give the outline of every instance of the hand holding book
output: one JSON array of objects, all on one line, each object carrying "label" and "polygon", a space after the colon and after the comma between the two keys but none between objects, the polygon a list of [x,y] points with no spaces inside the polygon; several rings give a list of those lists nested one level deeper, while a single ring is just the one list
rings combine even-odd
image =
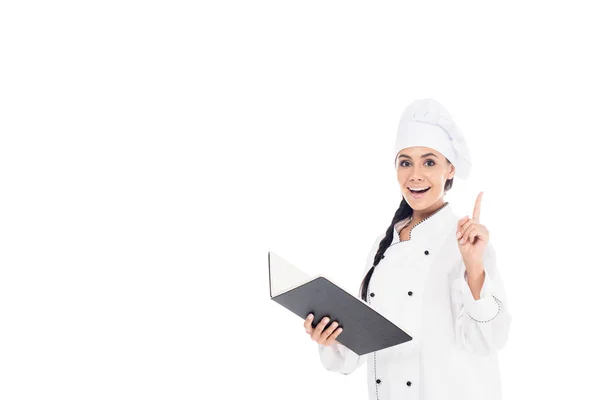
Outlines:
[{"label": "hand holding book", "polygon": [[318,343],[323,345],[328,346],[334,343],[340,343],[336,339],[343,330],[340,326],[337,330],[338,322],[334,320],[331,325],[327,329],[323,330],[328,323],[330,318],[326,317],[322,318],[315,328],[312,327],[312,321],[314,316],[311,312],[307,317],[304,322],[304,327],[306,332],[310,335],[312,340]]}]

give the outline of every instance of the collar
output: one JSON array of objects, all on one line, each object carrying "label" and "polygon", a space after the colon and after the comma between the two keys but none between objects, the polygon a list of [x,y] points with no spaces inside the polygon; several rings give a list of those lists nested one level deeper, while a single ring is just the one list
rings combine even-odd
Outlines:
[{"label": "collar", "polygon": [[[409,240],[399,243],[405,243],[413,241],[420,241],[424,239],[430,238],[438,234],[445,232],[454,228],[458,218],[455,214],[449,202],[447,202],[432,214],[415,225],[411,230],[409,236]],[[396,223],[393,230],[393,237],[392,244],[399,241],[398,231],[412,219],[409,217]]]}]

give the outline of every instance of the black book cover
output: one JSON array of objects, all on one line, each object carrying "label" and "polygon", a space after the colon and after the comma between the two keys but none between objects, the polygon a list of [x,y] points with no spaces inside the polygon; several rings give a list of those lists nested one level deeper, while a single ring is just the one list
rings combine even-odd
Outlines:
[{"label": "black book cover", "polygon": [[[356,353],[361,355],[403,343],[412,340],[411,336],[380,314],[369,305],[357,297],[352,295],[329,279],[321,275],[312,278],[298,270],[286,261],[272,252],[268,253],[270,293],[271,299],[283,306],[304,320],[309,313],[314,314],[313,327],[325,316],[330,318],[329,326],[333,321],[337,321],[344,331],[335,339]],[[279,289],[273,296],[275,286]]]}]

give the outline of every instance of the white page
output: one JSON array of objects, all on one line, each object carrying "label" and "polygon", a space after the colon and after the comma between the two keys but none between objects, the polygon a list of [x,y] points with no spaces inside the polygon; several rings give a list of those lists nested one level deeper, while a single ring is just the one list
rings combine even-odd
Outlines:
[{"label": "white page", "polygon": [[272,252],[269,252],[270,258],[269,264],[270,274],[270,280],[271,298],[294,287],[298,286],[315,278],[302,271],[281,257]]},{"label": "white page", "polygon": [[282,293],[292,289],[319,277],[322,277],[328,280],[338,287],[359,300],[364,304],[372,308],[370,304],[361,299],[357,294],[340,285],[332,279],[321,274],[314,276],[309,275],[293,265],[286,260],[271,251],[270,253],[270,262],[269,266],[270,270],[271,297],[274,297]]}]

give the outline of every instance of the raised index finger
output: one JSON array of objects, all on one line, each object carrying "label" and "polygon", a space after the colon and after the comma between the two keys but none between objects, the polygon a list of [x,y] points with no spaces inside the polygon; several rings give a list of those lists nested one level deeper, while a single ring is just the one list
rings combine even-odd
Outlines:
[{"label": "raised index finger", "polygon": [[473,213],[473,220],[477,223],[479,223],[480,217],[481,205],[481,201],[483,193],[484,192],[480,192],[476,200]]}]

